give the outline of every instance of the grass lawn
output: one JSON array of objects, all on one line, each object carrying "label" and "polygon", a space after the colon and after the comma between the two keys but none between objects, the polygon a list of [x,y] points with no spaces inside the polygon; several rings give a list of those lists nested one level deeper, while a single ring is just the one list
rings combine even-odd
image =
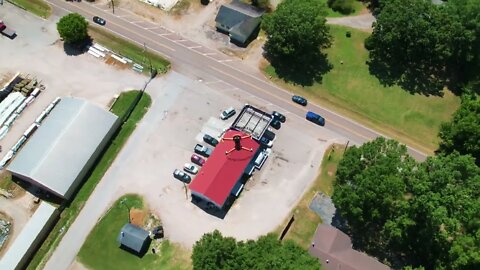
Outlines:
[{"label": "grass lawn", "polygon": [[[126,40],[98,27],[90,25],[88,30],[89,34],[94,40],[96,42],[117,53],[129,58],[135,62],[141,64],[145,67],[149,65],[147,58],[151,60],[153,66],[157,69],[159,74],[162,73],[166,73],[169,69],[171,65],[170,62],[158,54],[148,50],[144,54],[144,48],[132,42]],[[148,67],[143,70],[148,73],[149,72]]]},{"label": "grass lawn", "polygon": [[22,7],[28,11],[34,14],[43,18],[47,18],[50,16],[51,12],[51,8],[45,1],[41,0],[10,0],[8,1],[12,2],[17,5]]},{"label": "grass lawn", "polygon": [[318,176],[309,189],[303,196],[297,205],[292,211],[288,218],[275,232],[280,235],[292,215],[295,215],[295,220],[289,230],[284,239],[290,239],[306,249],[310,246],[311,240],[315,232],[317,225],[323,221],[321,219],[316,213],[309,209],[309,204],[317,192],[320,191],[330,196],[333,194],[333,187],[335,176],[337,166],[343,155],[344,145],[339,145],[335,144],[328,148],[323,159]]},{"label": "grass lawn", "polygon": [[78,255],[80,262],[92,270],[109,269],[119,269],[119,265],[123,269],[127,270],[132,269],[163,269],[167,270],[174,269],[191,269],[190,255],[188,251],[184,250],[178,246],[171,244],[167,239],[161,243],[160,251],[154,254],[150,250],[141,258],[119,248],[118,244],[116,240],[121,229],[128,220],[128,213],[125,206],[120,204],[120,200],[125,199],[125,205],[131,208],[144,209],[142,198],[136,195],[127,195],[119,199],[89,234]]},{"label": "grass lawn", "polygon": [[327,17],[336,17],[353,16],[358,15],[360,14],[362,10],[363,10],[367,8],[362,4],[362,2],[356,0],[353,2],[354,12],[350,14],[346,15],[343,14],[339,12],[337,12],[328,7],[327,2],[329,0],[321,0],[321,2],[323,2],[327,8],[326,9],[327,13]]},{"label": "grass lawn", "polygon": [[[386,135],[408,144],[426,153],[431,153],[437,148],[438,142],[437,133],[441,123],[450,120],[451,114],[459,107],[460,99],[447,90],[444,97],[427,97],[420,95],[412,95],[398,87],[385,87],[381,85],[378,79],[370,74],[366,62],[368,58],[368,53],[363,44],[369,34],[346,27],[330,25],[331,33],[334,38],[333,46],[327,50],[329,60],[334,67],[329,73],[324,76],[323,83],[304,88],[285,83],[276,77],[274,69],[270,66],[263,67],[264,72],[273,77],[274,81],[293,92],[303,95],[316,103],[333,110],[381,132]],[[346,30],[352,33],[351,39],[345,36]]]},{"label": "grass lawn", "polygon": [[[63,236],[63,232],[67,231],[69,227],[78,215],[84,204],[116,157],[137,125],[147,111],[151,103],[151,99],[149,95],[145,93],[128,119],[122,126],[119,132],[108,147],[98,162],[94,165],[94,169],[85,181],[73,200],[62,212],[59,220],[39,250],[34,256],[27,269],[41,269],[43,265],[48,259],[50,255],[54,250]],[[113,106],[111,111],[117,115],[123,115],[127,110],[132,101],[135,99],[137,91],[123,92]]]},{"label": "grass lawn", "polygon": [[333,186],[338,163],[343,155],[344,145],[334,144],[328,148],[323,158],[319,173],[312,185],[305,193],[294,209],[293,209],[288,218],[275,232],[280,235],[287,224],[291,216],[295,214],[295,220],[286,235],[284,239],[290,239],[302,247],[307,249],[310,245],[313,235],[318,224],[323,222],[322,221],[319,216],[308,207],[313,198],[319,190],[329,196],[333,195]]}]

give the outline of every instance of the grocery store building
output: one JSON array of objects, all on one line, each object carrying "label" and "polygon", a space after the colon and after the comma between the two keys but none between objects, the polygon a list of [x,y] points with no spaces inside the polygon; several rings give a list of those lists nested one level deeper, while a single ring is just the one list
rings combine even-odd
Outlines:
[{"label": "grocery store building", "polygon": [[213,152],[192,182],[189,186],[192,196],[201,199],[218,208],[224,208],[229,198],[233,198],[238,197],[245,183],[245,179],[252,174],[255,169],[259,169],[265,161],[268,155],[267,150],[260,146],[259,141],[269,126],[272,120],[272,116],[250,105],[246,105],[239,114],[230,128],[224,134],[219,143],[215,148]]}]

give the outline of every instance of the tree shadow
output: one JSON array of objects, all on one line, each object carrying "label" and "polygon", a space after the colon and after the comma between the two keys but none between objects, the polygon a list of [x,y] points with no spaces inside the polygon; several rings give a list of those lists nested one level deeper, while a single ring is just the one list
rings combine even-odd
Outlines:
[{"label": "tree shadow", "polygon": [[306,53],[300,56],[294,57],[274,57],[264,53],[264,56],[270,63],[275,70],[277,76],[287,82],[290,82],[304,86],[310,86],[317,82],[317,83],[321,83],[324,74],[328,73],[333,67],[329,62],[326,55],[319,50],[311,53]]},{"label": "tree shadow", "polygon": [[397,85],[411,94],[420,94],[426,96],[437,96],[441,97],[444,95],[443,90],[446,85],[446,81],[442,79],[445,76],[439,72],[435,71],[430,68],[421,68],[417,67],[413,64],[409,67],[405,67],[399,63],[389,63],[386,61],[379,61],[375,59],[372,59],[366,62],[369,68],[369,72],[378,79],[383,86],[392,86]]},{"label": "tree shadow", "polygon": [[89,35],[85,40],[78,42],[74,43],[70,43],[64,42],[63,45],[65,53],[70,56],[77,56],[83,54],[87,52],[89,47],[93,44],[93,40]]}]

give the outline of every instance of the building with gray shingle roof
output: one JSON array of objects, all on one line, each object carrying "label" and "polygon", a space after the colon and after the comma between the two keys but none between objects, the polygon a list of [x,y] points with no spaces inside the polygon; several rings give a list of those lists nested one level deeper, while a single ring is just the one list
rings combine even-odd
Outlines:
[{"label": "building with gray shingle roof", "polygon": [[352,243],[350,237],[336,228],[329,225],[319,224],[317,228],[310,247],[309,250],[309,254],[319,259],[324,269],[329,270],[336,270],[340,269],[345,270],[389,270],[390,268],[364,253],[352,249]]},{"label": "building with gray shingle roof", "polygon": [[68,199],[81,182],[115,131],[120,121],[117,116],[84,100],[66,97],[62,99],[54,108],[11,163],[8,168],[13,175],[36,186],[48,191],[62,198]]},{"label": "building with gray shingle roof", "polygon": [[137,226],[130,223],[126,223],[122,228],[117,239],[118,243],[119,243],[121,248],[128,249],[126,250],[132,251],[138,255],[140,255],[145,252],[148,247],[150,240],[149,236],[149,232]]},{"label": "building with gray shingle roof", "polygon": [[241,45],[246,45],[250,40],[254,38],[253,35],[258,31],[261,21],[261,16],[263,15],[264,11],[245,3],[235,0],[229,4],[222,5],[219,10],[215,20],[217,31],[228,33],[232,42]]}]

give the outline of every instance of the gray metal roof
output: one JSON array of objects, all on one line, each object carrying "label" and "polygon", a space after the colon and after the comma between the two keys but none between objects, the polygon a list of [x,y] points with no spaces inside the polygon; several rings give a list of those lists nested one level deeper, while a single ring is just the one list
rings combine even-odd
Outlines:
[{"label": "gray metal roof", "polygon": [[25,256],[30,256],[29,251],[37,238],[41,237],[40,233],[48,223],[52,216],[55,212],[56,208],[48,203],[42,202],[35,212],[22,229],[19,235],[14,239],[12,244],[4,255],[0,260],[0,269],[7,270],[22,269],[24,261],[23,260]]},{"label": "gray metal roof", "polygon": [[263,11],[248,4],[238,1],[234,1],[229,4],[225,4],[221,6],[216,17],[215,21],[227,27],[232,35],[234,35],[238,41],[244,43],[257,28],[261,21],[261,16],[263,15]]},{"label": "gray metal roof", "polygon": [[143,229],[137,226],[130,223],[128,223],[123,226],[117,240],[121,245],[130,249],[140,254],[145,243],[149,236],[149,233]]},{"label": "gray metal roof", "polygon": [[18,154],[7,169],[13,173],[23,176],[61,196],[65,196],[85,166],[114,125],[118,117],[107,111],[84,100],[66,97],[60,101]]}]

